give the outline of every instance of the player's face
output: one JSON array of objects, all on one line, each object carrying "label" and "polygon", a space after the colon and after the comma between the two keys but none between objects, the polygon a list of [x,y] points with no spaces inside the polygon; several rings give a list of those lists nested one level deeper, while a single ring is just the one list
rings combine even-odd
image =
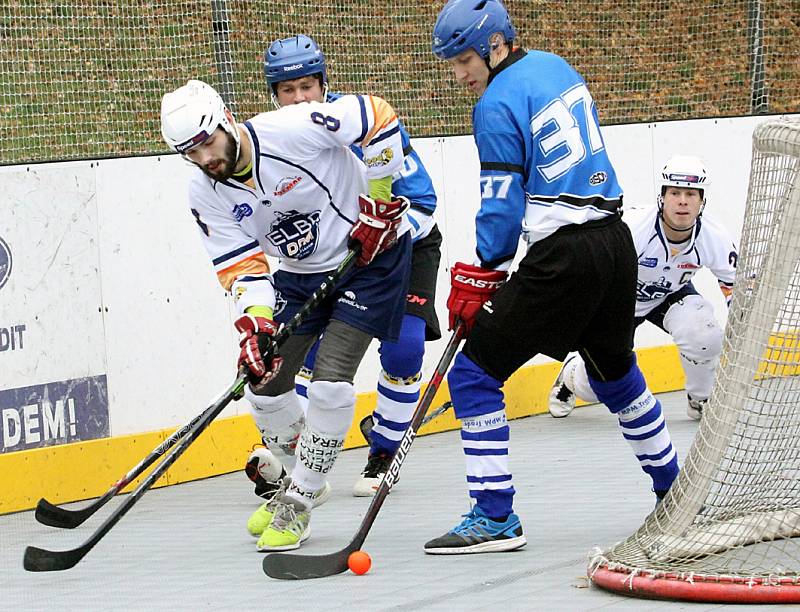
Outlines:
[{"label": "player's face", "polygon": [[467,87],[478,95],[482,95],[488,85],[489,73],[489,69],[484,60],[472,49],[467,50],[456,56],[448,60],[453,69],[455,77],[458,83]]},{"label": "player's face", "polygon": [[663,197],[663,214],[668,224],[674,228],[679,230],[692,228],[700,212],[703,201],[700,190],[696,189],[668,186],[665,191]]},{"label": "player's face", "polygon": [[202,169],[205,174],[213,180],[224,181],[230,178],[234,173],[236,161],[236,143],[232,135],[219,126],[210,137],[200,144],[187,152],[186,157]]},{"label": "player's face", "polygon": [[319,79],[315,75],[311,75],[295,79],[284,81],[277,83],[275,90],[278,103],[282,106],[314,101],[319,102],[323,102],[323,90]]}]

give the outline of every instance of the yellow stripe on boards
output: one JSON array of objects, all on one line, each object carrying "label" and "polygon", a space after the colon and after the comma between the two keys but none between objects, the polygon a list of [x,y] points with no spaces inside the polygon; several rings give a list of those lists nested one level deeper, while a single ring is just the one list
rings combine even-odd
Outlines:
[{"label": "yellow stripe on boards", "polygon": [[[58,504],[98,497],[176,430],[166,429],[160,431],[109,438],[4,454],[0,454],[0,514],[32,509],[41,497]],[[221,419],[215,422],[201,435],[155,485],[165,486],[241,470],[252,447],[260,442],[260,436],[249,415]],[[505,385],[508,418],[513,419],[547,412],[547,398],[560,364],[550,363],[521,368]],[[675,345],[637,350],[638,360],[652,391],[657,393],[682,389],[685,383]],[[353,424],[345,439],[345,449],[366,445],[357,426],[362,418],[374,408],[376,392],[358,394]],[[456,429],[459,425],[451,409],[422,428],[420,435]],[[431,410],[450,398],[444,382],[432,405]],[[249,489],[252,485],[242,473],[242,487]],[[131,490],[140,483],[141,477],[124,490]]]}]

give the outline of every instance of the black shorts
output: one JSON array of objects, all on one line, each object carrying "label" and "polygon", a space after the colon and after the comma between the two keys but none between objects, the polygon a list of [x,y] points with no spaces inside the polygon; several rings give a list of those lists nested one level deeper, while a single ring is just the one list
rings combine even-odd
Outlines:
[{"label": "black shorts", "polygon": [[637,271],[637,255],[628,227],[616,216],[583,224],[566,226],[532,246],[520,263],[519,268],[482,309],[464,347],[464,353],[493,377],[503,381],[535,355],[543,354],[562,361],[570,351],[580,350],[590,367],[612,380],[624,374],[632,357]]},{"label": "black shorts", "polygon": [[441,333],[438,319],[435,308],[435,295],[438,271],[441,255],[440,246],[442,242],[442,235],[435,224],[430,233],[413,244],[412,253],[411,274],[406,306],[406,313],[416,316],[424,320],[426,324],[426,341],[432,341],[441,338]]}]

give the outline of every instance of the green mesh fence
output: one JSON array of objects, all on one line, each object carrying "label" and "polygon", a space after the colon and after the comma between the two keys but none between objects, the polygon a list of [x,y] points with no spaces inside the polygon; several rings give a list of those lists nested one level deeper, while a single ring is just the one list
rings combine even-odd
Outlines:
[{"label": "green mesh fence", "polygon": [[[159,153],[167,150],[159,135],[158,114],[161,95],[193,77],[204,79],[219,88],[241,119],[271,108],[261,69],[261,56],[269,40],[303,32],[316,38],[328,56],[331,85],[336,91],[377,93],[391,101],[414,136],[470,133],[471,96],[456,85],[446,65],[430,54],[430,33],[441,3],[406,0],[216,0],[84,1],[6,0],[0,4],[0,164]],[[681,3],[642,0],[551,2],[539,0],[510,0],[506,3],[515,21],[521,46],[558,52],[586,76],[604,124],[800,111],[800,9],[797,0],[697,0]]]}]

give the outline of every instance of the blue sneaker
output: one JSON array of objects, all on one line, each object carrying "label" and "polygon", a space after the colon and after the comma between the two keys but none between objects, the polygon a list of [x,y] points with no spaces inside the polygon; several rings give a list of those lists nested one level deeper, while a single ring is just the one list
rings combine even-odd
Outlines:
[{"label": "blue sneaker", "polygon": [[479,507],[474,506],[461,523],[446,534],[427,542],[424,547],[425,554],[460,554],[511,551],[526,545],[526,541],[519,518],[516,514],[511,513],[505,521],[499,522],[489,519]]}]

